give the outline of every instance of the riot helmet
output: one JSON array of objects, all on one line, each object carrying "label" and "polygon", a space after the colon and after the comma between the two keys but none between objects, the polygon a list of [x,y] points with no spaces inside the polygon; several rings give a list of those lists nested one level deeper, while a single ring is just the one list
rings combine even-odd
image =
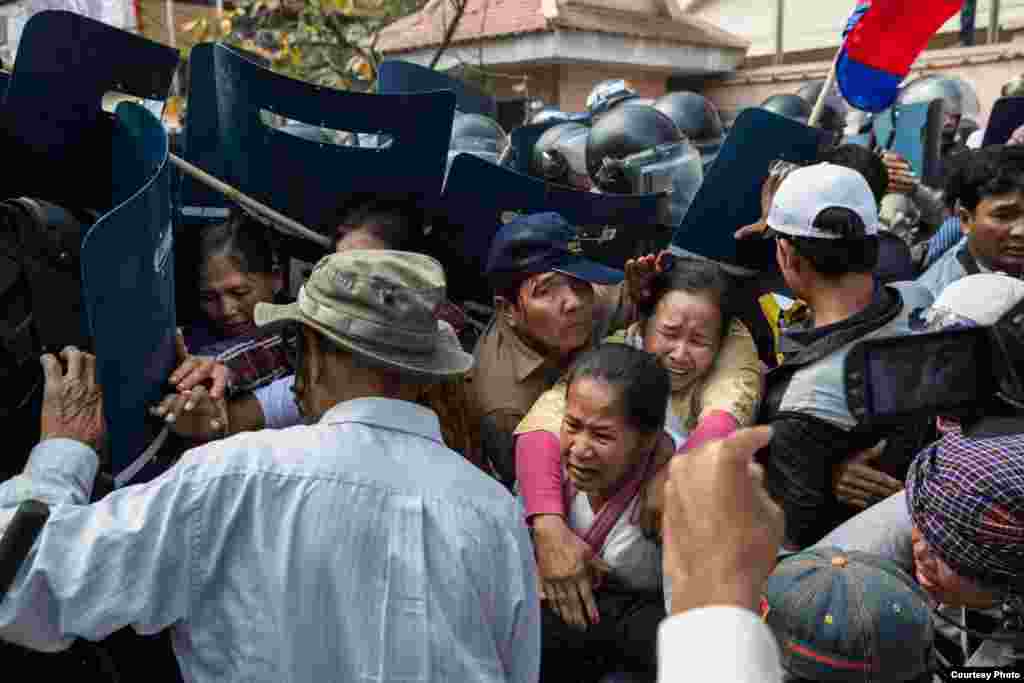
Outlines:
[{"label": "riot helmet", "polygon": [[669,93],[657,99],[654,106],[673,120],[687,138],[697,144],[721,140],[723,136],[723,127],[721,118],[717,108],[710,100],[697,93],[684,91]]},{"label": "riot helmet", "polygon": [[497,164],[508,143],[508,138],[505,132],[497,122],[490,118],[479,114],[469,114],[456,112],[453,124],[448,156],[448,168],[456,155],[460,153],[468,153],[491,162]]},{"label": "riot helmet", "polygon": [[586,158],[588,171],[597,191],[610,193],[627,194],[670,192],[665,219],[671,225],[679,225],[703,180],[703,169],[700,154],[668,116],[654,108],[640,105],[616,108],[606,113],[593,126],[587,139]]},{"label": "riot helmet", "polygon": [[806,124],[812,112],[812,106],[805,100],[799,96],[794,94],[779,94],[770,97],[761,104],[760,108],[771,112]]},{"label": "riot helmet", "polygon": [[697,148],[701,153],[704,169],[707,170],[716,158],[724,137],[724,129],[718,109],[711,101],[698,93],[684,91],[665,94],[655,102],[655,108],[670,117],[677,125],[683,133]]},{"label": "riot helmet", "polygon": [[932,74],[918,78],[903,87],[896,101],[898,105],[929,103],[935,100],[943,100],[945,107],[945,116],[943,130],[943,136],[950,139],[954,136],[963,116],[976,117],[979,112],[978,98],[968,84],[958,79]]},{"label": "riot helmet", "polygon": [[[834,88],[826,97],[823,111],[818,124],[822,129],[837,132],[842,132],[845,126],[845,120],[849,107],[839,93]],[[812,111],[817,102],[826,83],[823,78],[806,84],[799,89],[796,94],[810,106]]]},{"label": "riot helmet", "polygon": [[589,129],[583,124],[576,122],[565,122],[555,125],[544,132],[534,145],[530,161],[530,174],[550,182],[590,190],[591,183],[587,173],[586,152]]},{"label": "riot helmet", "polygon": [[570,120],[570,115],[553,107],[545,107],[532,114],[529,120],[529,124],[539,124],[551,122],[562,122]]},{"label": "riot helmet", "polygon": [[637,93],[628,82],[622,79],[609,79],[600,82],[592,89],[586,100],[586,111],[592,116],[597,116],[608,111],[614,106],[624,100],[638,97]]},{"label": "riot helmet", "polygon": [[653,98],[648,98],[636,96],[634,97],[624,99],[619,102],[622,106],[631,106],[635,105],[646,106],[654,106],[656,100]]}]

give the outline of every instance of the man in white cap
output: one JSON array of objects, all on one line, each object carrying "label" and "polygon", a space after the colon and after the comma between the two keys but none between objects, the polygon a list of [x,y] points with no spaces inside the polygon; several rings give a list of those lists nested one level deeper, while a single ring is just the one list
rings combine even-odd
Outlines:
[{"label": "man in white cap", "polygon": [[791,171],[780,185],[772,200],[765,224],[776,241],[776,258],[787,285],[797,298],[807,303],[810,316],[783,329],[778,345],[784,362],[769,373],[759,422],[773,424],[775,437],[760,459],[764,460],[767,490],[780,501],[786,516],[786,548],[796,550],[811,544],[852,513],[837,501],[832,482],[857,452],[874,445],[888,435],[864,428],[846,403],[843,376],[844,359],[854,343],[867,337],[907,333],[910,313],[931,303],[929,292],[912,285],[877,286],[872,274],[878,258],[878,217],[876,199],[863,175],[846,167],[824,163]]},{"label": "man in white cap", "polygon": [[[65,350],[66,375],[52,356],[44,356],[47,380],[41,439],[22,475],[0,485],[0,534],[22,502],[34,499],[50,504],[49,518],[0,605],[0,638],[46,652],[67,648],[77,636],[96,641],[129,624],[144,634],[173,627],[173,644],[185,681],[536,681],[539,674],[540,614],[533,550],[520,507],[508,492],[443,443],[437,415],[413,402],[424,383],[466,373],[473,363],[452,334],[445,334],[434,313],[446,290],[442,266],[428,256],[394,251],[350,251],[321,259],[293,305],[257,307],[256,323],[280,329],[296,373],[294,395],[307,424],[284,429],[249,432],[193,449],[159,479],[121,489],[87,506],[104,435],[94,358],[75,350]],[[216,405],[201,386],[190,394],[204,416]],[[231,429],[220,401],[222,428]]]}]

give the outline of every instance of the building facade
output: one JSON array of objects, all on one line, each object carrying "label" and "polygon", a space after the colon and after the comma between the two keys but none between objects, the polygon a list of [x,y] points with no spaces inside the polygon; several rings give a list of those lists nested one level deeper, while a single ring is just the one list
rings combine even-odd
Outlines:
[{"label": "building facade", "polygon": [[[538,98],[565,111],[581,111],[592,86],[606,78],[625,78],[642,96],[653,97],[672,90],[694,90],[708,95],[727,115],[759,104],[773,94],[796,91],[804,83],[826,77],[855,0],[469,0],[466,12],[436,67],[463,71],[466,76],[481,74],[499,101],[525,97]],[[953,17],[942,27],[915,65],[910,78],[926,73],[947,73],[962,78],[975,88],[982,106],[979,123],[983,123],[1004,82],[1024,72],[1024,0],[977,0],[974,18],[974,47],[961,47],[960,16]],[[430,0],[422,11],[400,20],[383,31],[378,46],[385,56],[430,65],[452,17],[449,0]]]}]

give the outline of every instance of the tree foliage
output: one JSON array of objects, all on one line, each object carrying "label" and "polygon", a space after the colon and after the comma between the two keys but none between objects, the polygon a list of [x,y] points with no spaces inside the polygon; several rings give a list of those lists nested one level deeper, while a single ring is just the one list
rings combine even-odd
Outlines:
[{"label": "tree foliage", "polygon": [[[419,10],[427,0],[235,0],[223,16],[199,19],[183,27],[197,36],[198,41],[219,40],[260,55],[270,61],[272,68],[293,77],[322,85],[345,89],[368,90],[375,82],[380,56],[376,49],[376,37],[381,29],[397,19]],[[464,10],[465,0],[448,0],[456,10]],[[463,13],[459,11],[453,15],[451,33]]]}]

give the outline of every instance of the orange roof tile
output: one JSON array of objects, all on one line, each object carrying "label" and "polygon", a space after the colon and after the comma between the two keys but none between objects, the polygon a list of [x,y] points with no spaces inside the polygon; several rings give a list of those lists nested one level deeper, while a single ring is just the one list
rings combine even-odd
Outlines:
[{"label": "orange roof tile", "polygon": [[[707,45],[743,49],[749,46],[749,41],[729,33],[711,24],[662,5],[662,11],[658,13],[625,10],[589,4],[584,0],[467,0],[466,11],[453,36],[453,44],[563,29],[658,39],[693,45]],[[376,47],[383,53],[398,53],[437,46],[441,43],[445,27],[451,22],[453,14],[450,0],[430,0],[420,11],[398,20],[381,31]],[[548,7],[548,18],[543,11],[545,3]]]},{"label": "orange roof tile", "polygon": [[[451,42],[458,43],[498,37],[546,31],[549,27],[541,10],[541,0],[467,0],[466,10]],[[420,11],[398,20],[382,30],[378,39],[377,47],[382,53],[398,52],[435,46],[441,43],[444,29],[451,21],[453,11],[449,0],[430,0]]]}]

